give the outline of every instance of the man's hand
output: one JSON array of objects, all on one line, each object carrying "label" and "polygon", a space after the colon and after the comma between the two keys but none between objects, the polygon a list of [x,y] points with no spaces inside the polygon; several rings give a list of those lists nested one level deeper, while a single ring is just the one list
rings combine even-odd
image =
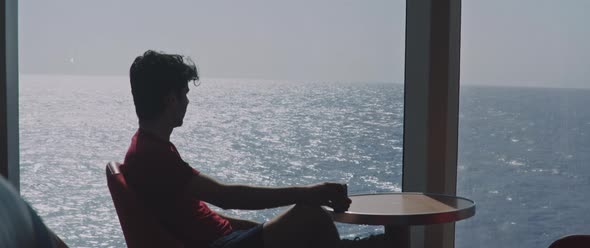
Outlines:
[{"label": "man's hand", "polygon": [[307,187],[307,191],[308,193],[304,200],[304,203],[314,205],[322,205],[331,207],[336,212],[342,212],[347,211],[351,203],[351,199],[347,196],[347,188],[346,184],[332,183],[321,183],[313,185]]}]

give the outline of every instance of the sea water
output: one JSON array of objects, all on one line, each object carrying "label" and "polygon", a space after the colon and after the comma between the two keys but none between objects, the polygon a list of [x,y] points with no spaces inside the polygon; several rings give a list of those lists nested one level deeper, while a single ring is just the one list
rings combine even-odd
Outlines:
[{"label": "sea water", "polygon": [[[190,102],[183,126],[175,130],[171,138],[184,160],[196,169],[223,182],[273,186],[303,185],[327,181],[348,183],[350,194],[401,191],[403,132],[403,86],[399,84],[374,82],[328,82],[237,79],[204,79],[198,87],[192,86],[189,95]],[[590,143],[587,135],[590,130],[589,91],[582,90],[463,87],[461,94],[460,135],[458,193],[476,201],[478,205],[476,216],[457,225],[457,247],[496,247],[499,243],[506,246],[539,247],[566,233],[588,232],[590,218],[585,215],[589,199],[585,196],[590,188],[588,165],[590,158]],[[90,76],[22,75],[20,81],[20,128],[21,190],[24,197],[40,214],[48,225],[72,247],[126,247],[106,184],[105,166],[108,161],[122,161],[137,124],[128,79],[123,76]],[[383,227],[337,224],[343,239],[383,232]],[[226,214],[258,221],[268,221],[286,208],[258,211],[222,210]]]}]

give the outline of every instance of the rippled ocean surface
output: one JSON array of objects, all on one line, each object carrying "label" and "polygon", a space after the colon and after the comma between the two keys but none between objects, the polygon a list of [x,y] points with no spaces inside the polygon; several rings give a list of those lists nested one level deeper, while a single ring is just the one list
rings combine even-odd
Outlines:
[{"label": "rippled ocean surface", "polygon": [[[327,181],[348,182],[350,194],[400,190],[403,134],[403,86],[398,84],[374,83],[277,81],[243,79],[204,79],[200,86],[191,88],[189,106],[183,126],[174,131],[172,138],[184,160],[195,168],[224,182],[253,184],[265,186],[299,185]],[[587,135],[590,131],[589,91],[571,91],[467,87],[462,90],[459,167],[459,193],[478,202],[478,212],[475,217],[457,225],[457,247],[494,247],[498,244],[527,247],[538,247],[565,233],[590,230],[590,218],[585,215],[590,200],[585,195],[590,190],[589,161],[590,143]],[[105,165],[109,160],[121,161],[137,126],[128,80],[124,77],[22,75],[20,81],[20,124],[21,190],[24,197],[40,214],[48,225],[72,247],[126,247],[106,184]],[[338,224],[342,237],[349,238],[384,231],[379,227]],[[285,209],[258,211],[225,211],[226,214],[262,221],[268,220]]]}]

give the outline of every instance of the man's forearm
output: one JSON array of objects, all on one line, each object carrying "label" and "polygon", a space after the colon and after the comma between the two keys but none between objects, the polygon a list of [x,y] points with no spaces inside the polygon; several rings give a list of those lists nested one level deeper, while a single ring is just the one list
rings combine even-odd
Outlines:
[{"label": "man's forearm", "polygon": [[287,187],[283,188],[261,187],[257,187],[242,185],[229,185],[224,188],[224,192],[219,192],[219,194],[223,194],[223,200],[219,200],[219,204],[212,203],[224,209],[247,209],[251,210],[272,208],[290,205],[302,202],[304,202],[306,191],[306,187]]},{"label": "man's forearm", "polygon": [[276,188],[268,187],[260,187],[219,183],[212,178],[202,174],[199,174],[194,176],[187,188],[188,192],[195,197],[224,209],[245,209],[252,210],[272,208],[295,204],[324,205],[337,209],[346,210],[349,206],[351,201],[347,196],[345,184],[325,182],[312,185],[293,187]]}]

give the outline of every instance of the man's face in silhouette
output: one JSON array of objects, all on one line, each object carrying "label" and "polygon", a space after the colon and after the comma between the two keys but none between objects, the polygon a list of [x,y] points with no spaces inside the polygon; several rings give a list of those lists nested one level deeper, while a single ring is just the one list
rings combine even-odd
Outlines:
[{"label": "man's face in silhouette", "polygon": [[177,94],[176,97],[177,100],[175,106],[174,117],[174,127],[177,127],[182,126],[184,117],[186,113],[187,107],[189,103],[188,95],[189,89],[187,85],[185,88],[181,89],[180,94]]}]

